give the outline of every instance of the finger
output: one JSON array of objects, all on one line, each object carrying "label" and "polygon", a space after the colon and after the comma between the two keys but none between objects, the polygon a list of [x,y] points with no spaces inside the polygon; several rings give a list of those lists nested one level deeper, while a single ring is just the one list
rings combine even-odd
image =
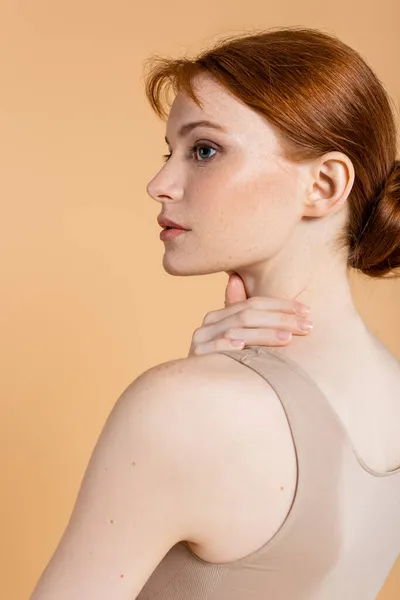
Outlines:
[{"label": "finger", "polygon": [[[226,350],[242,349],[251,346],[256,346],[279,347],[288,345],[292,339],[292,334],[289,332],[284,332],[276,330],[267,329],[263,330],[257,329],[244,331],[242,337],[243,338],[225,338],[227,337],[217,338],[194,346],[192,352],[195,355],[206,354]],[[288,333],[285,339],[282,337],[282,333]],[[239,346],[234,342],[241,342],[243,343]]]},{"label": "finger", "polygon": [[247,296],[243,280],[237,273],[232,273],[229,277],[227,285],[225,291],[225,307],[229,306],[238,302],[246,300]]},{"label": "finger", "polygon": [[190,355],[200,355],[207,354],[215,352],[224,351],[229,351],[236,350],[245,348],[243,342],[240,347],[234,345],[231,340],[223,338],[217,338],[217,339],[197,345],[191,350],[192,354]]},{"label": "finger", "polygon": [[206,314],[202,324],[208,325],[222,320],[247,308],[252,308],[267,312],[280,312],[293,315],[304,316],[308,315],[309,311],[306,313],[302,313],[300,309],[303,305],[297,301],[282,299],[277,299],[266,297],[253,297],[243,301],[239,302],[230,306],[212,311]]},{"label": "finger", "polygon": [[[261,339],[265,331],[271,330],[289,332],[296,335],[307,335],[313,330],[313,324],[307,319],[293,315],[287,315],[280,313],[267,313],[264,311],[246,311],[248,312],[232,316],[222,321],[209,326],[204,327],[204,332],[200,330],[197,337],[197,341],[201,343],[210,339],[208,336],[219,337],[228,337],[232,339],[243,339],[247,342],[254,339],[258,340],[259,336],[255,332],[260,331]],[[210,331],[206,331],[209,327]]]},{"label": "finger", "polygon": [[[222,333],[220,337],[231,341],[236,340],[242,340],[246,346],[261,346],[280,345],[291,341],[294,335],[299,336],[307,336],[311,330],[305,331],[301,330],[291,331],[289,329],[267,328],[256,327],[258,328],[234,329],[230,329]],[[215,341],[220,338],[214,338]]]},{"label": "finger", "polygon": [[294,332],[287,330],[268,328],[255,328],[253,329],[249,328],[247,329],[242,329],[230,330],[224,333],[222,337],[230,341],[231,342],[235,340],[240,340],[244,342],[245,346],[279,346],[288,344],[292,340]]},{"label": "finger", "polygon": [[[295,335],[302,336],[308,335],[311,331],[313,327],[306,326],[308,320],[293,314],[285,314],[278,312],[271,312],[251,310],[246,310],[211,324],[202,326],[196,329],[192,337],[192,344],[195,346],[213,341],[219,338],[240,339],[245,340],[246,344],[267,345],[270,343],[271,335],[265,331],[273,331],[272,335],[276,337],[276,332],[281,331],[288,332]],[[255,333],[259,330],[260,334]]]}]

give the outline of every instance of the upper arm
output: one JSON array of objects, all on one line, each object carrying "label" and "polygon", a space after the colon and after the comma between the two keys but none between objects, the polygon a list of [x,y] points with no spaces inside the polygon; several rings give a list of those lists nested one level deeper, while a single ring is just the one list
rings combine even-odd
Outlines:
[{"label": "upper arm", "polygon": [[[235,494],[239,488],[231,485],[259,467],[264,475],[264,465],[255,466],[254,453],[245,450],[255,446],[257,439],[268,439],[268,387],[263,379],[248,369],[231,371],[232,361],[223,355],[214,354],[171,361],[150,369],[137,378],[118,399],[105,424],[91,456],[67,527],[30,600],[85,600],[92,597],[98,600],[134,600],[170,547],[183,539],[197,544],[210,537],[210,532],[218,532],[221,513],[210,508],[219,504],[223,494]],[[234,476],[230,478],[228,473],[230,465]],[[257,388],[262,390],[261,402]]]},{"label": "upper arm", "polygon": [[98,600],[133,600],[163,557],[174,544],[191,534],[187,531],[194,476],[186,449],[194,441],[188,429],[190,413],[182,409],[183,376],[180,385],[174,387],[170,373],[178,375],[180,371],[176,361],[164,364],[145,372],[130,385],[116,402],[105,424],[91,456],[67,527],[51,559],[31,596],[31,600],[84,600],[91,598]]}]

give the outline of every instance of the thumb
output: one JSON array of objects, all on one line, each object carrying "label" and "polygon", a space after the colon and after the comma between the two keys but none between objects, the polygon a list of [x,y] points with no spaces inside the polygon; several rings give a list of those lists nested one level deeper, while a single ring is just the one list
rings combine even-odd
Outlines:
[{"label": "thumb", "polygon": [[237,273],[232,273],[234,274],[230,274],[228,282],[225,291],[225,307],[229,306],[247,299],[247,296],[243,280]]}]

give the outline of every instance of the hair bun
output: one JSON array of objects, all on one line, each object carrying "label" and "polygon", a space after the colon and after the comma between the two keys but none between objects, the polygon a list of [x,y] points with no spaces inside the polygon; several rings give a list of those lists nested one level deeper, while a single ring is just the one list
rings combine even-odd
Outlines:
[{"label": "hair bun", "polygon": [[397,177],[398,177],[400,170],[400,160],[395,160],[392,168],[387,177],[387,178],[385,186],[385,190],[388,186],[390,186],[392,182],[395,182]]},{"label": "hair bun", "polygon": [[[362,271],[366,275],[373,277],[382,277],[395,270],[400,268],[400,160],[395,160],[392,168],[389,172],[387,177],[376,200],[370,208],[364,219],[361,234],[353,251],[350,266]],[[392,276],[399,277],[400,273],[393,273]]]},{"label": "hair bun", "polygon": [[396,159],[398,146],[397,123],[392,107],[392,101],[380,79],[360,54],[337,37],[320,30],[301,27],[276,27],[226,36],[194,57],[164,58],[155,54],[147,63],[150,68],[146,75],[145,89],[147,98],[158,116],[167,119],[168,91],[182,92],[203,110],[202,85],[198,85],[197,76],[206,75],[250,109],[257,112],[274,130],[282,147],[282,155],[292,163],[316,159],[331,151],[341,152],[352,160],[356,177],[347,200],[348,219],[335,240],[337,249],[346,249],[347,265],[360,270],[371,277],[381,277],[400,266],[400,163]]}]

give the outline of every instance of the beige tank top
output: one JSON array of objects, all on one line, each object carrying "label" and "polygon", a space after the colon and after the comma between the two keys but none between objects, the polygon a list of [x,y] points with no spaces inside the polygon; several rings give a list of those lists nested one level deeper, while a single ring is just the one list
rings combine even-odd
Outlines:
[{"label": "beige tank top", "polygon": [[356,452],[342,422],[316,384],[295,362],[264,347],[250,347],[242,350],[221,352],[258,373],[273,387],[285,411],[294,443],[297,463],[297,484],[293,503],[278,531],[258,550],[238,560],[222,564],[210,563],[196,556],[184,541],[173,546],[157,567],[139,594],[136,600],[375,600],[400,552],[400,466],[391,472],[377,472],[365,465]]}]

